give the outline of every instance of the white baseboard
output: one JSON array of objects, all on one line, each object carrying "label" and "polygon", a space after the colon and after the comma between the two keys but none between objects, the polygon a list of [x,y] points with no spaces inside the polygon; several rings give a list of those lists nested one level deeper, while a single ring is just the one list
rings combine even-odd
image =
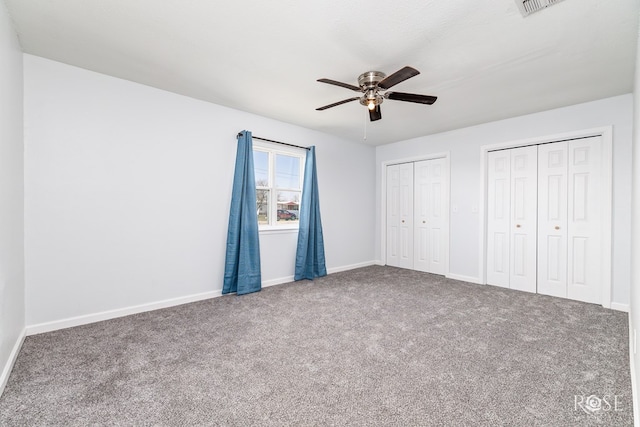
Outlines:
[{"label": "white baseboard", "polygon": [[[382,265],[377,261],[368,261],[366,262],[327,269],[327,274],[331,274],[355,269],[369,266],[374,265]],[[262,282],[262,288],[267,287],[293,282],[294,280],[294,276],[287,276],[280,278],[267,280]]]},{"label": "white baseboard", "polygon": [[23,343],[25,338],[26,334],[25,330],[23,330],[17,339],[15,343],[7,361],[4,367],[0,376],[0,397],[4,391],[10,375]]},{"label": "white baseboard", "polygon": [[[360,263],[337,267],[327,269],[327,273],[330,274],[376,265],[383,266],[385,265],[381,260],[373,260]],[[288,276],[281,278],[268,280],[262,282],[262,287],[267,287],[287,283],[294,281],[294,276]],[[450,274],[445,277],[457,280],[479,284],[482,284],[479,278],[454,274]]]},{"label": "white baseboard", "polygon": [[369,266],[375,265],[380,261],[375,261],[371,260],[373,261],[368,261],[360,263],[354,264],[338,267],[331,268],[327,270],[328,275],[329,274],[346,271]]},{"label": "white baseboard", "polygon": [[221,290],[218,290],[154,302],[150,303],[111,310],[69,318],[27,326],[26,329],[26,335],[32,335],[97,322],[130,315],[179,305],[222,296]]},{"label": "white baseboard", "polygon": [[624,304],[612,302],[610,308],[614,310],[625,312],[629,313],[629,309],[630,309],[628,304]]},{"label": "white baseboard", "polygon": [[294,281],[294,276],[288,276],[280,278],[264,281],[262,282],[262,286],[263,288],[282,284],[289,283]]},{"label": "white baseboard", "polygon": [[477,284],[483,284],[480,278],[469,276],[467,276],[451,273],[445,275],[446,278],[462,281]]}]

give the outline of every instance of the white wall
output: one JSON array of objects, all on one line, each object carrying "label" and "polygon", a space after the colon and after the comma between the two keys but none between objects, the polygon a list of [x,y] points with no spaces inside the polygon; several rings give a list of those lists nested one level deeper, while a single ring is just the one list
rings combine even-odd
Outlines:
[{"label": "white wall", "polygon": [[24,195],[23,166],[23,65],[21,49],[4,3],[0,1],[0,193],[0,393],[2,392],[15,356],[23,338],[25,324],[24,299],[23,200]]},{"label": "white wall", "polygon": [[[303,145],[316,145],[321,206],[328,270],[374,262],[374,215],[352,215],[374,210],[375,149],[309,130],[25,54],[25,230],[27,326],[215,291],[222,289],[227,226],[236,149],[236,133],[247,128],[253,135]],[[261,236],[263,282],[271,283],[293,276],[296,233]]]},{"label": "white wall", "polygon": [[382,162],[448,151],[451,157],[450,271],[452,275],[479,281],[479,250],[481,227],[478,210],[481,205],[480,194],[480,147],[484,145],[518,140],[604,126],[613,125],[614,210],[613,215],[613,289],[612,302],[625,306],[629,304],[630,260],[630,225],[632,110],[632,94],[606,99],[480,125],[377,147],[376,154],[377,217],[376,222],[376,254],[381,261],[385,258],[381,251],[381,221],[380,217],[381,169]]},{"label": "white wall", "polygon": [[632,218],[631,231],[631,259],[635,261],[631,265],[630,313],[630,352],[634,390],[634,418],[636,426],[640,426],[639,402],[638,389],[640,382],[640,354],[636,345],[634,350],[634,343],[637,338],[637,330],[640,326],[640,262],[637,262],[640,258],[640,36],[637,46],[633,101],[633,152],[632,157],[633,161],[632,182],[633,186],[632,195],[632,205],[631,214]]}]

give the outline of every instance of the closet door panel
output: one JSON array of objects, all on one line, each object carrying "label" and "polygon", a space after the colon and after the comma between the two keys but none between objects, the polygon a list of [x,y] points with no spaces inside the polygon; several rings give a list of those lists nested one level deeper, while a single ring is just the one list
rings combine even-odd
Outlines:
[{"label": "closet door panel", "polygon": [[437,274],[446,274],[446,256],[444,249],[446,234],[445,228],[446,224],[445,188],[446,182],[445,159],[433,159],[414,163],[415,187],[415,222],[414,269]]},{"label": "closet door panel", "polygon": [[568,207],[567,198],[567,185],[568,143],[565,141],[538,146],[538,289],[538,293],[560,297],[567,297],[567,265],[568,261],[567,242],[567,211]]},{"label": "closet door panel", "polygon": [[431,206],[430,193],[430,169],[428,160],[414,163],[415,187],[415,228],[416,232],[414,246],[414,269],[419,271],[430,272],[430,239],[428,222],[430,215]]},{"label": "closet door panel", "polygon": [[400,222],[399,226],[400,232],[400,240],[399,267],[413,269],[414,265],[414,249],[413,245],[414,239],[414,226],[413,222],[414,210],[414,186],[413,163],[399,164],[400,174],[400,209],[399,216]]},{"label": "closet door panel", "polygon": [[445,167],[446,169],[445,159],[429,160],[428,174],[429,178],[429,214],[427,221],[430,242],[429,249],[429,272],[442,275],[446,274],[445,267],[446,254],[444,252],[444,240],[446,236],[445,228],[446,224],[445,189],[446,182]]},{"label": "closet door panel", "polygon": [[399,267],[400,235],[400,170],[398,165],[387,166],[387,185],[386,230],[386,265]]},{"label": "closet door panel", "polygon": [[537,258],[537,146],[532,146],[513,149],[509,150],[511,155],[511,218],[510,223],[511,239],[509,287],[515,289],[536,293]]},{"label": "closet door panel", "polygon": [[568,170],[568,284],[567,292],[569,298],[590,303],[601,303],[602,261],[602,237],[600,211],[600,201],[602,197],[601,184],[601,137],[593,137],[584,139],[569,141],[568,146],[569,153]]},{"label": "closet door panel", "polygon": [[510,241],[510,228],[511,158],[509,150],[488,152],[488,207],[487,211],[488,219],[487,233],[488,237],[487,246],[487,283],[495,286],[509,287]]}]

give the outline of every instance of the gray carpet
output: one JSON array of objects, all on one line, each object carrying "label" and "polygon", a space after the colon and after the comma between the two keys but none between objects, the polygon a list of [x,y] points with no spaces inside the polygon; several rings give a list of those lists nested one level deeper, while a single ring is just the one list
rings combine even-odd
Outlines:
[{"label": "gray carpet", "polygon": [[[27,337],[0,403],[0,425],[7,426],[165,425],[170,426],[218,425],[257,426],[267,425],[438,426],[558,426],[588,425],[631,426],[633,421],[628,352],[628,315],[593,305],[487,286],[473,285],[423,273],[387,267],[375,266],[334,274],[315,281],[281,285],[242,297],[230,296],[34,336]],[[589,395],[594,411],[585,405]]]}]

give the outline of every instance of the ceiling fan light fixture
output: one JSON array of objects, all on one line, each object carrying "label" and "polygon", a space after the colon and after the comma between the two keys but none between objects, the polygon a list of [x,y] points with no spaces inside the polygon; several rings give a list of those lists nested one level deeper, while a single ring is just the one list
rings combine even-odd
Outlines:
[{"label": "ceiling fan light fixture", "polygon": [[374,90],[369,90],[364,96],[360,98],[360,104],[365,106],[371,111],[375,110],[377,106],[383,102],[384,98],[380,95]]}]

